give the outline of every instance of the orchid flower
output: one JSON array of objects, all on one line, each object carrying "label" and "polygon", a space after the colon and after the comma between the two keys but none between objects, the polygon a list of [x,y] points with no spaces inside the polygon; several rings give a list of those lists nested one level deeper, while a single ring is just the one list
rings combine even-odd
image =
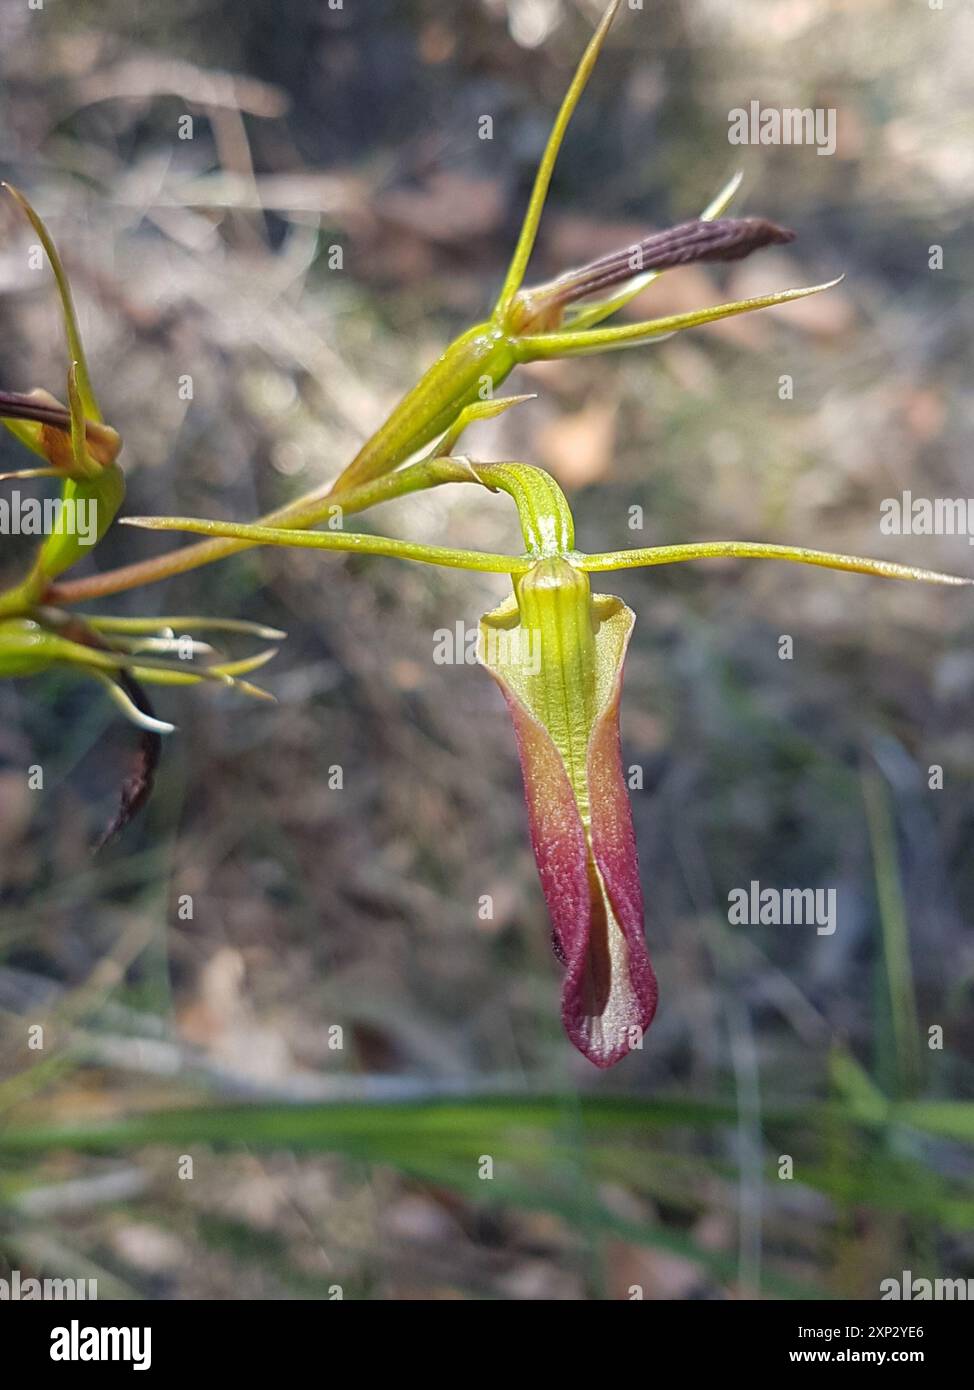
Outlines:
[{"label": "orchid flower", "polygon": [[365,533],[323,532],[172,517],[123,517],[124,524],[269,545],[364,553],[512,576],[512,597],[481,620],[479,659],[499,685],[512,716],[523,775],[533,850],[553,929],[554,951],[565,970],[561,1018],[570,1041],[595,1065],[608,1068],[640,1044],[657,1008],[657,985],[644,940],[643,905],[630,807],[622,768],[619,721],[623,663],[635,618],[620,599],[591,592],[589,574],[719,556],[781,559],[892,578],[964,586],[969,580],[888,562],[801,548],[739,541],[717,541],[588,555],[575,549],[574,522],[566,498],[552,478],[538,468],[519,463],[476,464],[459,456],[428,458],[356,491],[362,504],[450,482],[472,482],[510,494],[518,507],[526,551],[520,555],[491,554],[409,542]]},{"label": "orchid flower", "polygon": [[[644,914],[630,806],[622,770],[619,724],[622,670],[635,616],[619,599],[591,592],[590,574],[721,556],[778,559],[892,578],[961,586],[970,580],[883,561],[762,542],[720,540],[589,555],[576,549],[572,514],[561,490],[545,472],[522,463],[476,464],[454,452],[467,425],[511,408],[527,397],[493,398],[494,389],[521,363],[633,346],[701,324],[811,295],[837,281],[661,318],[608,327],[605,322],[667,269],[700,261],[731,260],[793,236],[765,219],[722,219],[740,180],[732,180],[699,217],[529,289],[524,281],[561,142],[622,0],[611,0],[571,82],[542,158],[513,257],[491,316],[454,341],[328,489],[297,499],[255,525],[177,517],[121,518],[125,524],[202,535],[205,543],[90,578],[63,582],[58,575],[78,557],[63,538],[50,538],[27,582],[0,596],[0,674],[26,674],[63,661],[103,681],[151,740],[161,732],[137,680],[180,683],[202,679],[233,680],[267,658],[184,671],[165,660],[172,632],[154,632],[146,620],[70,617],[60,605],[153,582],[257,544],[356,552],[511,576],[512,596],[481,621],[479,656],[503,693],[513,720],[525,787],[532,844],[552,925],[554,950],[564,969],[561,1017],[570,1040],[595,1066],[609,1067],[640,1045],[656,1010],[657,986],[644,939]],[[115,459],[120,441],[102,422],[90,387],[63,272],[38,218],[24,205],[49,252],[61,294],[72,358],[66,409],[48,397],[0,395],[3,421],[47,462],[32,474],[63,475],[65,488],[106,486],[109,522],[122,500]],[[308,531],[339,503],[343,517],[406,494],[450,483],[469,483],[511,495],[517,506],[526,549],[518,555],[490,554],[342,530]],[[151,783],[151,757],[146,756],[115,821],[129,814]]]},{"label": "orchid flower", "polygon": [[[762,218],[722,218],[740,185],[741,175],[733,176],[697,219],[657,233],[542,284],[525,288],[524,283],[552,178],[568,125],[589,80],[622,0],[611,0],[578,66],[557,115],[540,162],[512,259],[490,316],[454,339],[333,482],[281,506],[257,524],[304,529],[330,517],[336,504],[350,511],[349,496],[391,473],[430,445],[440,457],[451,452],[448,438],[466,409],[486,403],[518,365],[638,346],[696,326],[800,299],[831,287],[837,280],[722,304],[695,311],[620,325],[605,323],[667,270],[691,263],[740,259],[766,246],[791,241],[795,234]],[[48,601],[64,603],[98,597],[179,574],[246,549],[248,543],[214,540],[96,575],[50,586]]]},{"label": "orchid flower", "polygon": [[[184,685],[216,682],[260,698],[273,698],[241,677],[264,665],[275,654],[273,648],[239,660],[197,664],[194,658],[214,656],[214,648],[189,636],[196,630],[218,630],[277,640],[285,634],[262,625],[202,617],[118,618],[71,614],[44,601],[54,581],[105,535],[125,497],[124,477],[117,461],[123,443],[118,433],[104,421],[89,374],[68,279],[55,245],[43,222],[22,193],[6,185],[42,243],[54,275],[70,358],[67,374],[67,408],[45,390],[20,393],[0,391],[0,422],[22,443],[45,461],[41,466],[0,475],[0,482],[52,478],[61,480],[61,506],[50,534],[45,537],[24,580],[0,594],[0,678],[31,676],[57,667],[99,682],[120,712],[140,730],[141,742],[136,774],[123,785],[120,808],[98,844],[112,838],[148,797],[159,752],[159,736],[173,731],[173,725],[157,718],[142,684]],[[92,533],[83,537],[74,523],[81,509],[95,520]]]},{"label": "orchid flower", "polygon": [[[97,522],[94,544],[106,533],[124,498],[124,479],[116,460],[122,444],[118,432],[105,424],[90,379],[69,283],[57,249],[45,226],[24,195],[8,184],[6,189],[28,219],[46,253],[55,278],[70,359],[67,374],[68,408],[42,389],[28,394],[0,393],[0,422],[24,444],[46,461],[44,466],[3,475],[0,481],[54,476],[62,480],[62,501],[93,509]],[[16,611],[17,605],[37,601],[50,583],[80,558],[84,549],[81,538],[61,522],[39,549],[32,571],[18,589],[0,597],[0,611]]]}]

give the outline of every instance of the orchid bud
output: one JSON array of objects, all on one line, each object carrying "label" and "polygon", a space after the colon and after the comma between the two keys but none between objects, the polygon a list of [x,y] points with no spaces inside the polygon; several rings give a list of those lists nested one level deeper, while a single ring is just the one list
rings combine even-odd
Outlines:
[{"label": "orchid bud", "polygon": [[[830,287],[825,285],[800,288],[659,319],[605,328],[597,326],[624,306],[664,270],[701,261],[724,261],[742,258],[767,245],[792,241],[795,233],[759,218],[718,221],[739,186],[739,177],[733,178],[696,220],[650,236],[635,244],[534,288],[522,288],[563,137],[618,10],[620,0],[611,0],[580,62],[555,121],[536,175],[514,254],[490,318],[457,338],[404,398],[338,478],[331,494],[343,494],[390,472],[445,431],[464,409],[483,396],[485,384],[492,394],[518,364],[635,345],[701,324],[794,300]],[[311,497],[279,510],[273,521],[301,525],[318,518]],[[573,309],[578,302],[610,290],[617,293]]]},{"label": "orchid bud", "polygon": [[[119,434],[104,422],[90,379],[69,284],[56,246],[38,214],[20,191],[6,185],[41,241],[54,274],[70,359],[67,372],[68,407],[62,406],[49,392],[39,389],[27,394],[0,392],[0,421],[23,443],[46,461],[47,467],[7,476],[54,476],[62,479],[62,505],[54,528],[40,548],[30,575],[11,596],[4,595],[6,609],[41,599],[48,585],[91,549],[107,531],[125,498],[124,478],[116,462],[122,444]],[[80,505],[94,518],[94,535],[83,539],[71,523]]]},{"label": "orchid bud", "polygon": [[92,420],[84,420],[84,456],[80,465],[73,448],[71,433],[72,425],[71,412],[42,387],[27,393],[0,392],[0,420],[20,441],[51,464],[51,476],[88,477],[96,476],[115,462],[122,445],[121,437],[112,427]]}]

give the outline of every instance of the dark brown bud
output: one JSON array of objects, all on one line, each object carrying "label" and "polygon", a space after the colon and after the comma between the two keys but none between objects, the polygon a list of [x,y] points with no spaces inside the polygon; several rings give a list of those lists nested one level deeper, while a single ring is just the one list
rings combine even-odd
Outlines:
[{"label": "dark brown bud", "polygon": [[558,325],[565,307],[598,293],[604,293],[650,271],[661,271],[700,262],[730,261],[741,259],[769,245],[789,243],[796,238],[794,232],[763,218],[693,220],[654,234],[637,243],[609,254],[541,286],[522,292],[523,310],[518,326],[520,331],[547,329]]}]

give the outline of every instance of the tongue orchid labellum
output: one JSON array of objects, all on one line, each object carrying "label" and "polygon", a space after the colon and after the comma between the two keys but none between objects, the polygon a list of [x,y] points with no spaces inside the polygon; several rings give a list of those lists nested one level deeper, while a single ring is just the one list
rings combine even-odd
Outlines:
[{"label": "tongue orchid labellum", "polygon": [[596,1066],[609,1067],[640,1045],[656,1009],[657,987],[643,936],[643,907],[631,813],[622,768],[619,727],[622,669],[635,616],[619,599],[590,592],[590,573],[724,556],[778,559],[893,578],[963,586],[968,580],[888,562],[802,548],[752,542],[720,541],[587,555],[575,549],[573,518],[558,484],[540,469],[517,463],[476,464],[462,457],[425,459],[350,493],[359,508],[446,483],[474,483],[509,493],[518,506],[526,552],[510,556],[421,544],[363,533],[306,531],[178,517],[123,517],[123,524],[257,544],[370,554],[512,576],[514,594],[481,622],[479,658],[500,686],[513,720],[524,780],[532,844],[552,924],[554,949],[565,968],[561,1016],[570,1041]]},{"label": "tongue orchid labellum", "polygon": [[643,905],[631,812],[622,768],[619,721],[623,665],[635,616],[618,598],[592,594],[588,575],[570,562],[575,547],[570,514],[553,482],[525,467],[483,468],[484,482],[516,492],[529,552],[540,556],[527,572],[514,578],[514,596],[481,620],[479,658],[500,686],[513,720],[524,782],[532,845],[553,928],[553,948],[566,970],[562,999],[562,1022],[572,1043],[597,1066],[609,1067],[640,1042],[656,1011],[657,985],[644,940]]},{"label": "tongue orchid labellum", "polygon": [[562,1022],[572,1043],[597,1066],[609,1067],[640,1042],[656,1011],[657,987],[643,936],[643,905],[630,807],[622,767],[619,728],[622,668],[635,617],[618,598],[592,594],[588,576],[560,555],[541,560],[515,582],[515,597],[482,619],[480,659],[500,685],[513,720],[524,781],[532,844],[553,927],[553,946],[566,971],[562,999]]}]

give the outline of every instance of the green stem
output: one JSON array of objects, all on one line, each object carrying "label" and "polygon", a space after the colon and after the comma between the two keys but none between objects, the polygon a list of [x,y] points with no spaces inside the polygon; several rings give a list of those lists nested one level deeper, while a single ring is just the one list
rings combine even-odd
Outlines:
[{"label": "green stem", "polygon": [[[231,539],[230,523],[211,523],[209,530],[199,532],[214,538],[159,557],[97,575],[53,585],[43,594],[46,603],[61,605],[94,599],[169,578],[215,560],[266,543],[249,536],[253,530],[271,528],[281,531],[307,527],[337,513],[344,517],[422,490],[449,483],[478,483],[510,493],[518,506],[527,549],[538,555],[573,549],[574,541],[572,520],[566,499],[557,484],[540,469],[514,463],[475,465],[463,459],[438,457],[418,462],[342,493],[317,494],[298,510],[292,504],[251,527],[236,528]],[[153,529],[191,529],[160,526]]]},{"label": "green stem", "polygon": [[[467,464],[457,460],[440,458],[421,462],[344,492],[331,490],[312,493],[267,515],[258,525],[280,529],[304,528],[326,519],[340,509],[340,515],[351,515],[387,501],[446,482],[476,482]],[[234,540],[225,538],[210,540],[159,556],[84,578],[51,585],[44,595],[45,602],[61,605],[96,599],[167,579],[253,547],[260,543],[252,540]]]},{"label": "green stem", "polygon": [[566,498],[556,481],[543,470],[535,466],[513,463],[470,464],[477,478],[492,490],[505,490],[513,499],[517,507],[526,548],[536,558],[563,556],[574,550],[574,520]]}]

